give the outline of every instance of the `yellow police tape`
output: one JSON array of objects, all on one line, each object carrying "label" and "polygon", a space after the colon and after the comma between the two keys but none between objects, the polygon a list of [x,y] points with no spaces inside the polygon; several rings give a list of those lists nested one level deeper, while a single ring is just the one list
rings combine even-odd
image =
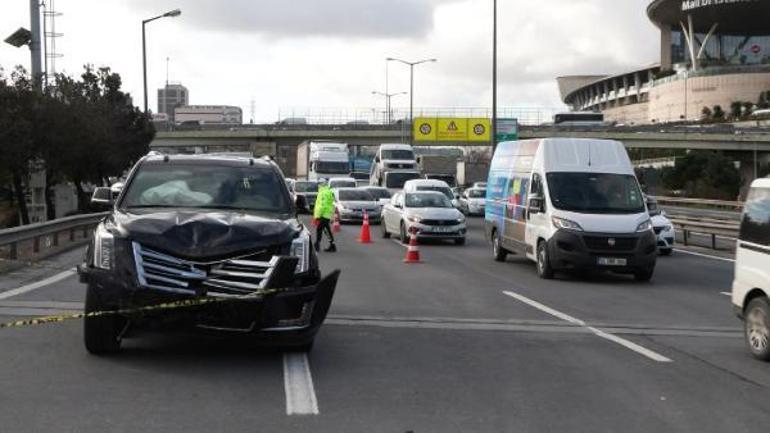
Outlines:
[{"label": "yellow police tape", "polygon": [[173,310],[187,308],[209,304],[261,299],[265,296],[282,292],[288,289],[264,289],[247,295],[229,298],[206,298],[177,301],[129,309],[99,311],[68,314],[35,318],[5,323],[0,323],[0,329],[34,326],[80,319],[116,315],[127,315],[144,312],[167,310]]}]

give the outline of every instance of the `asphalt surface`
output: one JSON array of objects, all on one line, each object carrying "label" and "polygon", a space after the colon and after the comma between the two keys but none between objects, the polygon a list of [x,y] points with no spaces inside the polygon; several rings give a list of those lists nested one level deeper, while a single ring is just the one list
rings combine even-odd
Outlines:
[{"label": "asphalt surface", "polygon": [[[652,283],[636,283],[631,277],[605,274],[538,280],[533,263],[512,255],[506,263],[494,263],[482,232],[482,220],[473,219],[467,246],[436,243],[420,246],[424,264],[403,265],[404,247],[380,237],[379,227],[373,227],[374,245],[356,243],[357,226],[343,226],[338,254],[321,253],[323,270],[342,269],[342,276],[329,317],[308,359],[307,377],[288,367],[283,352],[255,347],[249,340],[194,335],[166,334],[127,340],[119,356],[101,358],[88,355],[82,346],[81,321],[0,330],[0,432],[408,432],[760,432],[770,420],[770,365],[753,360],[744,347],[739,321],[732,314],[728,293],[733,274],[731,261],[676,251],[672,257],[661,257]],[[80,253],[75,250],[50,267],[34,267],[0,276],[0,322],[81,309],[85,289],[74,276],[3,299],[3,294],[60,272],[68,260],[74,265]],[[314,415],[287,415],[308,401]]]}]

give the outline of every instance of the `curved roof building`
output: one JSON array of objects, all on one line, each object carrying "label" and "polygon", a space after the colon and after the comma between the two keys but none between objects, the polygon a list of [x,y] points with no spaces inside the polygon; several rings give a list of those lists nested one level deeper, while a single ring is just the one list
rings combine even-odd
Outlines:
[{"label": "curved roof building", "polygon": [[727,112],[733,102],[757,102],[761,92],[770,90],[770,0],[654,0],[647,8],[648,17],[660,30],[661,59],[659,63],[621,74],[558,77],[562,100],[576,111],[603,111],[607,120],[630,124],[641,124],[700,119],[703,107],[721,106]]}]

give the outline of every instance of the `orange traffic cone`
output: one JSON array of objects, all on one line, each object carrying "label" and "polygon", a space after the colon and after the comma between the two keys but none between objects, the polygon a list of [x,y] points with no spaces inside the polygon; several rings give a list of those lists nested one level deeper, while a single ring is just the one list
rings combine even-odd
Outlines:
[{"label": "orange traffic cone", "polygon": [[407,253],[405,258],[403,261],[408,264],[414,264],[421,263],[416,231],[411,231],[410,241],[408,247]]},{"label": "orange traffic cone", "polygon": [[360,236],[358,240],[360,243],[367,244],[372,243],[368,213],[364,210],[363,221]]},{"label": "orange traffic cone", "polygon": [[337,210],[335,210],[334,219],[332,226],[332,232],[335,233],[339,233],[341,230],[340,220],[339,213]]}]

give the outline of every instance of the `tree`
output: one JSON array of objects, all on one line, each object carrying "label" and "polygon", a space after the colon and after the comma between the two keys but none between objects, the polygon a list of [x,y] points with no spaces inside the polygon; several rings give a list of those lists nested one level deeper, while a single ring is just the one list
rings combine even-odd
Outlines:
[{"label": "tree", "polygon": [[701,119],[706,121],[711,120],[713,115],[712,111],[709,107],[705,106],[704,106],[701,112]]},{"label": "tree", "polygon": [[758,100],[757,107],[759,109],[766,109],[770,108],[770,90],[765,91],[761,92]]},{"label": "tree", "polygon": [[738,120],[742,117],[743,113],[743,104],[739,101],[735,101],[731,103],[730,110],[730,118],[733,120]]},{"label": "tree", "polygon": [[721,153],[708,151],[696,151],[678,159],[675,167],[664,171],[663,176],[664,185],[671,190],[682,190],[687,197],[733,200],[738,196],[742,182],[740,173],[733,163]]},{"label": "tree", "polygon": [[722,105],[715,105],[712,110],[712,118],[716,121],[722,121],[724,120],[726,115],[721,106]]}]

